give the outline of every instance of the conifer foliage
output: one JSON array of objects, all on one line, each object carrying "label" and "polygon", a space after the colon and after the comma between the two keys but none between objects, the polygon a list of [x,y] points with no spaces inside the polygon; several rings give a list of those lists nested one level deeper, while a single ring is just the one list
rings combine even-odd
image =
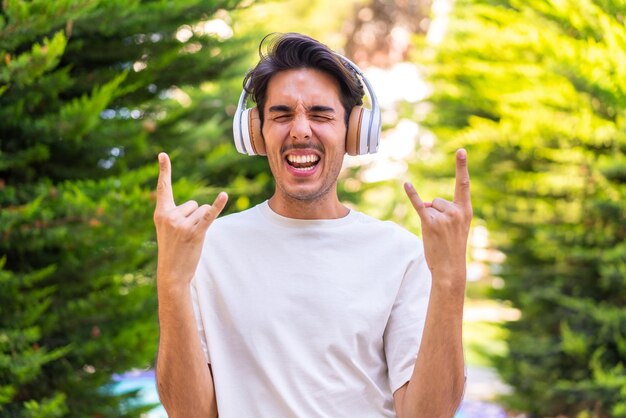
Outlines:
[{"label": "conifer foliage", "polygon": [[[0,417],[136,416],[141,408],[134,409],[107,390],[112,374],[151,365],[157,346],[156,305],[153,276],[156,252],[152,222],[157,151],[168,150],[173,158],[175,181],[194,172],[198,177],[175,182],[178,199],[200,194],[209,200],[214,190],[198,188],[199,176],[208,177],[210,183],[224,186],[232,182],[241,189],[253,185],[258,193],[268,183],[263,165],[250,164],[244,171],[234,165],[238,158],[225,143],[230,140],[226,95],[218,83],[243,51],[228,37],[227,10],[236,6],[237,0],[187,0],[165,1],[115,0],[4,0],[0,14]],[[196,88],[201,82],[215,82],[205,91]]]},{"label": "conifer foliage", "polygon": [[508,355],[497,362],[501,375],[515,390],[508,400],[509,406],[540,416],[626,417],[626,214],[626,2],[601,0],[552,1],[536,0],[500,0],[488,1],[458,0],[451,18],[447,37],[437,49],[432,80],[434,84],[434,109],[430,124],[440,138],[453,145],[469,147],[476,213],[489,223],[507,257],[503,273],[505,287],[501,294],[523,312],[520,320],[509,324]]}]

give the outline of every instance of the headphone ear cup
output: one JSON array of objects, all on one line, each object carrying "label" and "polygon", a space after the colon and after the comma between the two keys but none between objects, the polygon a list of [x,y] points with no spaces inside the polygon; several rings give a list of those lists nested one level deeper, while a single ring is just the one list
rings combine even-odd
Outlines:
[{"label": "headphone ear cup", "polygon": [[251,142],[255,154],[260,155],[267,155],[264,140],[262,135],[261,126],[261,122],[258,110],[256,107],[249,109],[247,109],[248,125]]},{"label": "headphone ear cup", "polygon": [[235,132],[235,143],[238,147],[239,152],[249,155],[266,155],[266,151],[264,142],[261,131],[259,114],[257,108],[255,107],[246,109],[241,112],[240,118],[235,119],[240,121],[241,138],[237,138],[237,132]]},{"label": "headphone ear cup", "polygon": [[354,106],[350,114],[348,124],[348,128],[346,138],[346,143],[345,145],[347,154],[353,156],[359,155],[363,110],[363,106]]},{"label": "headphone ear cup", "polygon": [[373,149],[369,149],[372,144],[372,135],[375,135],[372,131],[372,114],[371,110],[367,108],[363,108],[361,113],[360,124],[360,137],[359,142],[358,155],[365,155],[373,152]]}]

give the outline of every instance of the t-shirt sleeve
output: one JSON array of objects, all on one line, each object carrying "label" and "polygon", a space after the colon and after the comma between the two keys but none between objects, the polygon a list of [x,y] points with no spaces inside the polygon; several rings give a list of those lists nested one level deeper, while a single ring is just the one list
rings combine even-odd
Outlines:
[{"label": "t-shirt sleeve", "polygon": [[409,264],[396,297],[384,334],[384,346],[387,363],[390,386],[393,393],[409,380],[412,374],[420,345],[424,328],[431,287],[431,274],[422,252]]},{"label": "t-shirt sleeve", "polygon": [[204,353],[207,363],[209,364],[211,363],[209,354],[208,350],[208,346],[206,338],[206,334],[203,323],[199,305],[198,300],[198,293],[197,289],[195,285],[195,278],[190,285],[190,289],[191,297],[195,320],[197,330],[201,344],[202,349]]}]

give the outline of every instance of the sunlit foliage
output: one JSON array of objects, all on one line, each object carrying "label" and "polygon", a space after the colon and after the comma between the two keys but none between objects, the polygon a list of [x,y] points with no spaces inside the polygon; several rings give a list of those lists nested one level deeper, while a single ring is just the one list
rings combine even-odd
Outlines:
[{"label": "sunlit foliage", "polygon": [[248,33],[255,32],[263,35],[274,32],[296,32],[308,35],[324,43],[336,50],[342,50],[346,42],[343,27],[356,11],[359,4],[367,2],[365,0],[265,0],[251,3],[250,7],[240,9],[233,14],[235,20],[234,27],[238,33]]},{"label": "sunlit foliage", "polygon": [[477,216],[486,220],[507,257],[504,267],[505,288],[497,296],[510,300],[523,313],[520,320],[509,324],[508,355],[496,362],[503,377],[516,391],[506,400],[511,407],[541,416],[626,417],[626,202],[626,28],[624,24],[626,1],[577,0],[553,1],[483,1],[458,0],[450,18],[447,36],[435,49],[432,61],[433,109],[428,123],[447,148],[468,147],[472,169],[474,200]]},{"label": "sunlit foliage", "polygon": [[171,2],[127,0],[58,0],[12,1],[3,1],[0,16],[0,416],[31,417],[90,416],[109,417],[138,416],[141,410],[121,401],[127,396],[118,397],[107,390],[112,374],[152,365],[157,339],[156,304],[153,275],[156,251],[152,221],[157,151],[166,150],[172,157],[176,198],[209,201],[222,187],[231,193],[230,210],[248,206],[268,194],[270,183],[265,163],[261,160],[242,165],[231,144],[231,114],[246,63],[241,61],[247,37],[234,37],[228,10],[237,6],[237,0],[192,0]]}]

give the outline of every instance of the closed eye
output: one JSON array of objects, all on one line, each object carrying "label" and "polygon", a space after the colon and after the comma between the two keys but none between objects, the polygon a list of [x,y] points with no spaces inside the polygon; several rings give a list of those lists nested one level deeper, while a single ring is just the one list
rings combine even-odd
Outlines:
[{"label": "closed eye", "polygon": [[334,108],[329,106],[318,105],[314,105],[307,109],[310,118],[315,121],[322,122],[326,122],[330,121],[334,119],[336,113]]},{"label": "closed eye", "polygon": [[273,116],[273,118],[272,119],[278,122],[282,122],[290,120],[292,116],[290,115],[292,114],[278,114],[280,115]]},{"label": "closed eye", "polygon": [[334,119],[332,116],[323,114],[313,114],[309,117],[313,120],[323,122],[330,121]]}]

